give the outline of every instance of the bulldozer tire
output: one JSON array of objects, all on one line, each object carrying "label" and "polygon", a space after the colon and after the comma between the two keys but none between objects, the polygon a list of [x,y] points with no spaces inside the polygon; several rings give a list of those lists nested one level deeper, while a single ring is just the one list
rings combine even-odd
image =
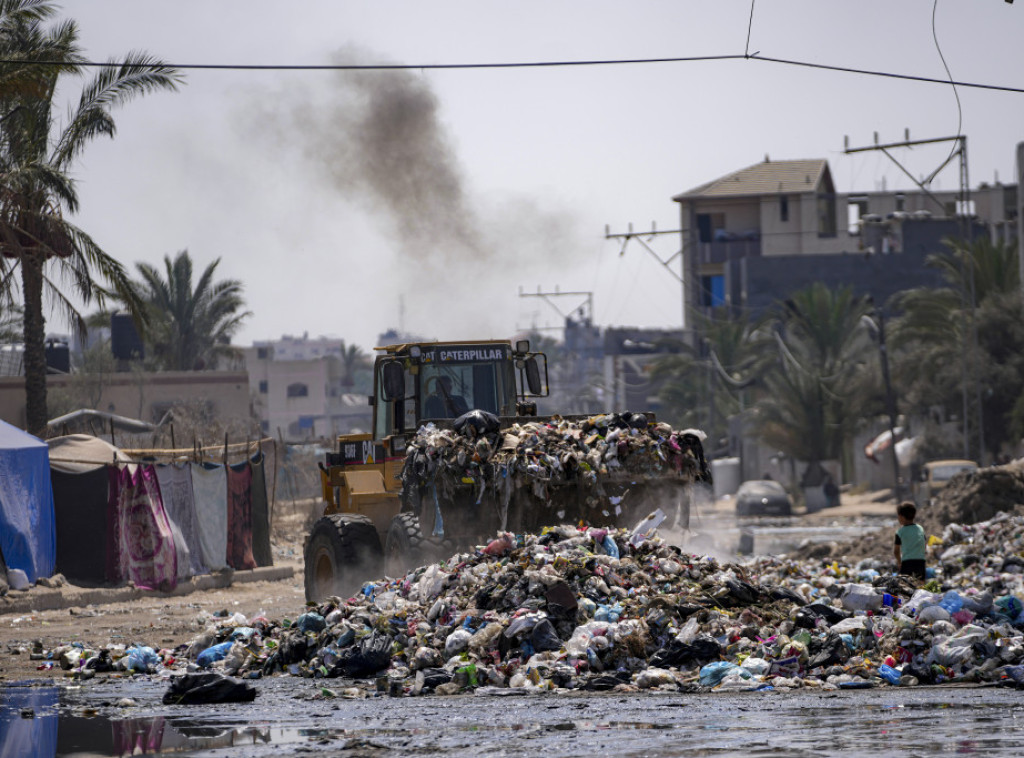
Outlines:
[{"label": "bulldozer tire", "polygon": [[409,569],[423,565],[426,554],[419,518],[414,513],[400,513],[391,521],[385,542],[385,575],[394,578],[404,575]]},{"label": "bulldozer tire", "polygon": [[304,551],[305,581],[305,594],[307,602],[321,602],[324,598],[334,595],[345,597],[356,591],[364,581],[379,578],[382,555],[379,536],[372,522],[366,516],[347,514],[336,514],[322,517],[315,523],[306,541]]}]

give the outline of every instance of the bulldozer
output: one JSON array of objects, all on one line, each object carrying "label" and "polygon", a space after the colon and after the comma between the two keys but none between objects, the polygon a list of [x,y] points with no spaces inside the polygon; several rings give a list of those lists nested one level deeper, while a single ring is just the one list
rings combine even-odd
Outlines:
[{"label": "bulldozer", "polygon": [[[537,399],[550,395],[547,358],[543,352],[531,351],[528,340],[485,340],[469,342],[414,342],[377,347],[373,370],[372,429],[370,433],[339,435],[336,448],[319,464],[324,510],[313,526],[304,545],[305,593],[308,602],[356,591],[365,580],[403,575],[406,569],[440,560],[495,536],[497,531],[518,533],[569,522],[621,527],[662,505],[687,519],[691,484],[710,481],[710,471],[701,448],[701,434],[694,430],[678,436],[686,466],[647,472],[606,472],[602,463],[581,463],[555,485],[538,488],[505,488],[504,502],[474,478],[461,478],[440,493],[413,470],[423,462],[422,432],[460,429],[473,434],[472,422],[484,419],[492,425],[490,438],[506,448],[516,440],[509,432],[537,425],[588,423],[584,416],[537,417]],[[638,429],[655,425],[654,414],[622,414],[622,422]]]}]

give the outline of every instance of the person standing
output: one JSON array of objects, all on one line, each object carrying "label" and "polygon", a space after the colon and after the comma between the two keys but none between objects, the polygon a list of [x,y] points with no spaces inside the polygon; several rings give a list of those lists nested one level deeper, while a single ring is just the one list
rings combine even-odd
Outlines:
[{"label": "person standing", "polygon": [[895,535],[894,548],[894,556],[896,560],[898,574],[915,577],[924,581],[926,574],[926,537],[923,528],[915,522],[916,514],[916,507],[912,501],[904,501],[897,506],[897,516],[900,526]]}]

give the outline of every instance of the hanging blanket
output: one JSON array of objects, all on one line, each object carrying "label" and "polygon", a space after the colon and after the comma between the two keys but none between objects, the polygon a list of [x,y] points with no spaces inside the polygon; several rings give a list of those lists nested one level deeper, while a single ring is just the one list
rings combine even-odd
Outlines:
[{"label": "hanging blanket", "polygon": [[[186,567],[192,576],[206,573],[200,541],[200,533],[193,491],[192,477],[189,464],[181,464],[157,465],[156,471],[165,510],[172,525],[177,527],[183,537],[188,559]],[[179,564],[179,574],[182,568]]]},{"label": "hanging blanket", "polygon": [[224,465],[204,463],[191,465],[191,472],[201,548],[204,562],[211,572],[223,569],[227,566],[227,485]]},{"label": "hanging blanket", "polygon": [[251,489],[252,497],[252,546],[253,556],[258,566],[272,566],[273,562],[270,538],[270,520],[265,475],[265,456],[262,451],[251,457],[252,481]]},{"label": "hanging blanket", "polygon": [[177,557],[172,531],[161,501],[155,470],[152,465],[108,468],[110,480],[108,508],[108,578],[118,581],[128,580],[140,588],[168,591],[176,587]]},{"label": "hanging blanket", "polygon": [[105,466],[98,466],[92,470],[81,473],[69,473],[51,467],[51,478],[54,500],[56,535],[56,570],[74,584],[96,585],[103,584],[106,576],[106,557],[102,547],[106,541],[109,494],[109,475]]},{"label": "hanging blanket", "polygon": [[257,566],[253,556],[252,541],[252,500],[251,493],[252,471],[247,460],[241,463],[229,466],[227,475],[228,479],[227,553],[228,565],[237,570],[246,569],[253,569]]}]

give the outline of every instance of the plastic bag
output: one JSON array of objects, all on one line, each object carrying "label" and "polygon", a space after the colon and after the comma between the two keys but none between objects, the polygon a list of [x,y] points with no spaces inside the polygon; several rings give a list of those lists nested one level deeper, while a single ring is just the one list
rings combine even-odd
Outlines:
[{"label": "plastic bag", "polygon": [[699,674],[699,681],[702,686],[717,686],[728,673],[739,668],[736,664],[726,661],[717,661],[708,664],[701,668]]},{"label": "plastic bag", "polygon": [[128,649],[126,653],[127,665],[127,669],[140,672],[147,673],[152,672],[161,662],[160,658],[152,648],[147,646],[136,646]]},{"label": "plastic bag", "polygon": [[535,650],[540,651],[549,651],[558,650],[562,648],[562,643],[549,619],[544,619],[533,627],[531,635],[531,643]]},{"label": "plastic bag", "polygon": [[332,675],[342,674],[354,678],[365,678],[389,666],[391,661],[391,641],[387,636],[374,631],[354,645],[344,650],[341,657],[331,672]]},{"label": "plastic bag", "polygon": [[233,642],[227,641],[208,648],[199,654],[196,660],[197,665],[203,668],[209,668],[212,664],[225,658],[232,647]]},{"label": "plastic bag", "polygon": [[851,583],[846,585],[841,596],[841,601],[844,608],[848,610],[879,610],[883,604],[883,596],[875,591],[871,586]]},{"label": "plastic bag", "polygon": [[163,703],[189,705],[240,702],[252,702],[256,696],[255,688],[239,680],[214,672],[204,672],[174,677],[170,680],[170,686],[163,696]]}]

